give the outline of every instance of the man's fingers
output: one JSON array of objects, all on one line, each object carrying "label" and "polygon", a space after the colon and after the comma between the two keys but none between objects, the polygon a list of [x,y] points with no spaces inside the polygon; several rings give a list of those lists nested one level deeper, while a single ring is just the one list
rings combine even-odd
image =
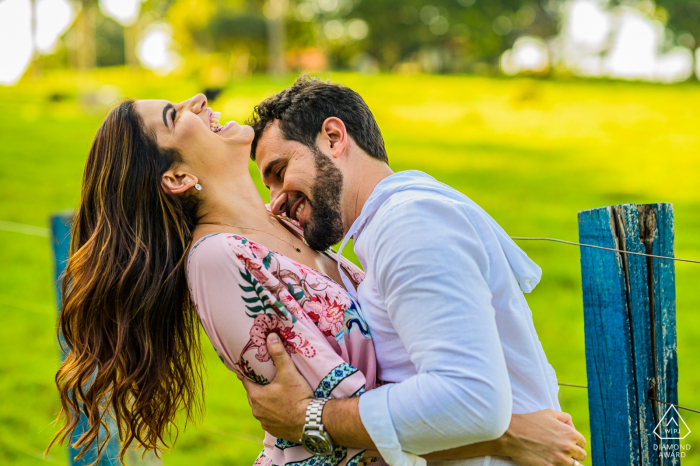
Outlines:
[{"label": "man's fingers", "polygon": [[290,357],[287,352],[279,336],[275,333],[272,333],[267,336],[267,349],[276,367],[278,375],[290,365],[294,367]]},{"label": "man's fingers", "polygon": [[576,431],[576,437],[575,441],[577,445],[581,448],[585,448],[586,444],[586,440],[585,438],[580,432]]},{"label": "man's fingers", "polygon": [[564,412],[553,410],[549,410],[551,413],[553,417],[564,423],[568,424],[573,427],[572,418],[570,414]]},{"label": "man's fingers", "polygon": [[573,448],[575,449],[574,450],[571,455],[573,459],[575,459],[580,462],[586,460],[587,455],[585,451],[581,448],[577,446]]},{"label": "man's fingers", "polygon": [[249,394],[254,391],[260,386],[246,377],[243,377],[240,379],[245,388],[248,393]]}]

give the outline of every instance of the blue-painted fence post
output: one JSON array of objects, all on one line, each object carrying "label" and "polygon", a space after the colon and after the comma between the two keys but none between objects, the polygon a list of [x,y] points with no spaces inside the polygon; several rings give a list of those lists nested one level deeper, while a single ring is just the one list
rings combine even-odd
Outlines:
[{"label": "blue-painted fence post", "polygon": [[[55,287],[59,312],[61,304],[61,295],[60,280],[65,270],[69,255],[71,228],[73,212],[62,212],[50,216],[51,237],[54,256]],[[80,423],[73,435],[68,446],[69,463],[73,466],[86,466],[94,463],[97,458],[97,443],[79,460],[74,457],[80,452],[71,446],[89,427],[87,419],[82,412]],[[115,466],[119,464],[118,457],[121,445],[117,433],[116,427],[110,419],[106,421],[110,425],[111,439],[103,451],[99,462],[99,466]],[[66,356],[61,350],[61,359]],[[63,341],[58,342],[63,347]]]},{"label": "blue-painted fence post", "polygon": [[[678,440],[664,428],[670,417],[664,419],[668,406],[651,399],[655,399],[678,404],[677,383],[678,377],[676,352],[675,279],[674,261],[581,247],[581,260],[592,460],[594,466],[642,465],[667,466],[680,464],[679,454],[671,454],[678,446]],[[643,205],[627,204],[579,212],[579,237],[581,243],[634,252],[673,257],[673,209],[671,204],[655,204]],[[677,411],[669,414],[679,421]]]}]

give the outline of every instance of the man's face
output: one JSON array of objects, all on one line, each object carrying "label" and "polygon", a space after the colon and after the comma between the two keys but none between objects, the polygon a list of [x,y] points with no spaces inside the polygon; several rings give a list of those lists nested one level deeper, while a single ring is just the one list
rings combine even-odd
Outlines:
[{"label": "man's face", "polygon": [[342,172],[331,160],[317,148],[311,148],[298,142],[285,139],[280,131],[278,121],[274,121],[263,133],[256,148],[256,162],[264,184],[270,189],[271,209],[274,214],[285,214],[290,218],[298,221],[303,228],[306,241],[311,248],[319,251],[324,250],[341,240],[344,234],[342,218],[341,201],[343,182]]}]

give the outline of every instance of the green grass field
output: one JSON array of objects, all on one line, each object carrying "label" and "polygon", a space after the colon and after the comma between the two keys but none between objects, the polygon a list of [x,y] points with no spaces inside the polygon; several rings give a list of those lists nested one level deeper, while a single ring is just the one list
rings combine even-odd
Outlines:
[{"label": "green grass field", "polygon": [[[451,76],[371,76],[324,73],[328,77],[354,88],[364,96],[383,130],[393,170],[421,169],[462,191],[486,209],[511,235],[553,237],[577,241],[577,211],[621,203],[672,202],[675,207],[677,257],[700,258],[700,166],[698,128],[700,121],[700,86],[694,84],[672,86],[584,81],[555,82],[525,79],[504,80]],[[61,74],[0,90],[0,220],[46,227],[50,213],[76,206],[84,161],[93,136],[107,109],[89,96],[106,94],[105,84],[116,86],[122,96],[182,100],[201,90],[196,82],[117,70],[104,70],[88,76]],[[65,448],[57,447],[43,460],[42,453],[54,431],[52,422],[59,408],[52,379],[60,361],[55,338],[55,313],[50,246],[47,239],[0,230],[0,465],[67,464]],[[586,384],[579,255],[578,247],[533,241],[521,245],[544,270],[542,283],[528,298],[542,344],[562,383]],[[251,415],[240,382],[220,364],[205,341],[208,375],[205,418],[197,425],[189,425],[165,460],[165,465],[250,465],[260,449],[261,429]],[[696,356],[700,350],[700,269],[697,265],[676,263],[680,404],[700,409],[700,365]],[[253,105],[294,80],[292,76],[279,82],[261,77],[231,84],[212,106],[222,111],[224,120],[249,117]],[[577,427],[588,436],[588,411],[586,390],[561,387],[561,407],[572,414]],[[700,415],[681,412],[693,433],[684,441],[692,445],[684,465],[700,464]]]}]

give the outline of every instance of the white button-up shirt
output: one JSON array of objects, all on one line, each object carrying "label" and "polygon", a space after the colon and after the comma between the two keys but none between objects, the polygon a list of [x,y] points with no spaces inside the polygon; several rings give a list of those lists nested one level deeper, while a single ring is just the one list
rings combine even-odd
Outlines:
[{"label": "white button-up shirt", "polygon": [[[408,171],[394,174],[378,184],[349,231],[340,250],[352,236],[355,250],[367,275],[356,292],[374,341],[378,362],[378,378],[394,384],[383,385],[362,395],[359,404],[361,420],[386,462],[393,466],[422,465],[425,461],[415,456],[497,438],[507,430],[512,413],[525,413],[547,408],[559,410],[557,380],[540,344],[523,291],[530,292],[540,280],[541,271],[484,210],[464,195],[422,172]],[[452,464],[486,464],[483,458],[477,461],[463,460]],[[351,282],[341,273],[347,288],[354,292]]]}]

